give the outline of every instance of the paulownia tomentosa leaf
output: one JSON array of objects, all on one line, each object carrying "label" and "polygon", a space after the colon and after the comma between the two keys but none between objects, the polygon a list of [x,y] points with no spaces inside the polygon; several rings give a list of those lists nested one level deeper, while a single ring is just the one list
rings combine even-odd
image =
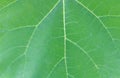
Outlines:
[{"label": "paulownia tomentosa leaf", "polygon": [[0,0],[0,78],[120,78],[120,20],[120,0]]}]

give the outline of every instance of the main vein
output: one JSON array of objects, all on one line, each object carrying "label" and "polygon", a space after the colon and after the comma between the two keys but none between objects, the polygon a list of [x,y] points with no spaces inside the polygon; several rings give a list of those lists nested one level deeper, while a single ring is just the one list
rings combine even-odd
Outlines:
[{"label": "main vein", "polygon": [[64,32],[64,53],[65,65],[66,72],[67,78],[68,78],[68,72],[67,61],[66,56],[67,58],[66,53],[66,38],[67,40],[66,35],[66,31],[65,20],[66,22],[65,17],[65,0],[63,0],[63,20]]}]

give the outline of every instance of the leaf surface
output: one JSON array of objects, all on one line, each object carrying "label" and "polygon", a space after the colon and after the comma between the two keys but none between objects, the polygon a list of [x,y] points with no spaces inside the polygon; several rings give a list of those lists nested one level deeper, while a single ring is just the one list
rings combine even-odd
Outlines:
[{"label": "leaf surface", "polygon": [[0,78],[119,78],[120,76],[120,48],[120,9],[119,0],[62,0],[8,0],[0,0]]}]

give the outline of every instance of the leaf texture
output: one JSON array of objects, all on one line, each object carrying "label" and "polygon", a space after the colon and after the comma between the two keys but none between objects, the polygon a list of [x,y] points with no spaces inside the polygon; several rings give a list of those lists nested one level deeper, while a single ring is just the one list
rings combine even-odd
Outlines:
[{"label": "leaf texture", "polygon": [[120,37],[120,9],[119,0],[51,0],[0,0],[0,78],[119,78],[120,76]]}]

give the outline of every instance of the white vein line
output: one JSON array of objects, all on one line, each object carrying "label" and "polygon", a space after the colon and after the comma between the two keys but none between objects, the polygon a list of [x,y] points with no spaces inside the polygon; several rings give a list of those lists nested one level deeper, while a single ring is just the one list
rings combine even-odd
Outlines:
[{"label": "white vein line", "polygon": [[73,24],[78,24],[78,22],[74,21],[70,22],[67,22],[66,25]]},{"label": "white vein line", "polygon": [[69,73],[68,75],[72,78],[76,78],[74,76]]},{"label": "white vein line", "polygon": [[120,30],[120,27],[108,27],[108,29],[115,29]]},{"label": "white vein line", "polygon": [[64,27],[63,25],[64,31],[64,54],[65,66],[66,74],[67,78],[68,78],[68,69],[67,65],[66,52],[66,27],[65,22],[66,24],[65,15],[65,0],[63,0],[63,23]]},{"label": "white vein line", "polygon": [[116,38],[114,38],[114,40],[119,41],[120,41],[120,39]]},{"label": "white vein line", "polygon": [[12,47],[7,49],[2,53],[0,53],[0,56],[2,56],[13,50],[17,48],[23,48],[24,47],[25,48],[27,46],[14,46],[16,47]]},{"label": "white vein line", "polygon": [[75,42],[67,38],[67,42],[68,41],[77,47],[84,52],[84,54],[88,55],[87,56],[94,65],[96,69],[99,69],[98,65],[96,64],[92,57],[88,54],[86,50],[85,50]]},{"label": "white vein line", "polygon": [[33,27],[34,29],[35,25],[26,25],[24,26],[19,26],[14,28],[6,29],[1,29],[0,31],[5,32],[11,32],[19,29],[28,28],[32,28]]},{"label": "white vein line", "polygon": [[92,9],[93,12],[101,5],[102,1],[100,1],[96,6],[94,9]]},{"label": "white vein line", "polygon": [[31,28],[36,26],[34,25],[25,25],[27,26],[22,26],[13,28],[6,31],[14,31],[20,29],[27,28]]},{"label": "white vein line", "polygon": [[[17,61],[17,60],[23,56],[23,54],[21,54],[19,55],[9,63],[5,70],[0,76],[0,77],[3,76],[4,76],[4,72],[5,72],[9,69],[11,65]],[[17,46],[15,47],[10,49],[21,48],[23,47],[23,48],[27,46]],[[9,51],[8,50],[8,52],[9,52]],[[1,55],[0,54],[0,56],[1,56]]]},{"label": "white vein line", "polygon": [[75,0],[76,2],[82,6],[87,10],[93,15],[95,16],[105,29],[112,40],[113,42],[114,44],[114,42],[113,38],[111,34],[105,25],[98,16],[89,9],[87,8],[89,7],[87,7],[79,1],[77,0]]},{"label": "white vein line", "polygon": [[47,77],[48,78],[49,78],[55,69],[64,59],[63,56],[53,67],[49,73]]},{"label": "white vein line", "polygon": [[13,64],[23,56],[25,55],[22,54],[20,55],[13,60],[7,67],[4,72],[0,75],[0,78],[5,75],[5,72],[9,70],[10,66],[12,66],[12,64]]},{"label": "white vein line", "polygon": [[106,17],[120,17],[120,15],[101,15],[103,16],[98,16],[99,18]]},{"label": "white vein line", "polygon": [[[23,56],[23,54],[21,54],[19,55],[9,63],[7,67],[3,73],[0,75],[1,76],[5,75],[4,74],[4,73],[5,72],[9,69],[11,65],[17,61],[17,60]],[[27,46],[17,46],[13,48],[10,49],[21,48],[23,47],[23,48]],[[0,54],[0,56],[1,56],[1,55]]]},{"label": "white vein line", "polygon": [[[49,15],[55,8],[59,3],[61,1],[59,0],[57,2],[49,12],[44,16],[42,20],[41,19],[35,27],[32,33],[30,39],[29,37],[28,44],[27,43],[26,48],[24,52],[25,58],[28,51],[28,47],[29,48],[34,35],[36,31],[39,26]],[[24,69],[25,71],[25,66],[26,64],[25,62]],[[23,73],[23,78],[25,78],[24,74]]]},{"label": "white vein line", "polygon": [[18,1],[19,0],[14,0],[16,1],[11,2],[7,5],[0,9],[0,11],[10,6]]}]

